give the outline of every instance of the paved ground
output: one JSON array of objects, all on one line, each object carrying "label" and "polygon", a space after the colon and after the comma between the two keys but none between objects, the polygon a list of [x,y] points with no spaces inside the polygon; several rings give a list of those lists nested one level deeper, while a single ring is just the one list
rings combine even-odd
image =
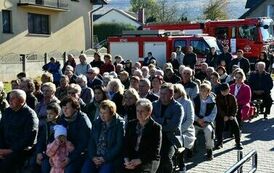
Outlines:
[{"label": "paved ground", "polygon": [[[249,122],[244,123],[243,128],[242,137],[242,141],[244,149],[242,150],[244,155],[253,150],[256,150],[258,153],[258,173],[274,173],[274,118],[274,106],[272,106],[271,113],[268,120],[263,120],[263,114]],[[234,139],[226,139],[223,148],[219,150],[215,150],[214,153],[215,158],[211,161],[207,161],[204,154],[206,153],[204,143],[204,139],[198,141],[198,151],[194,153],[193,158],[187,162],[187,167],[188,173],[220,173],[224,172],[229,168],[235,163],[237,162],[237,151],[234,147],[235,144]],[[244,173],[249,171],[251,166],[251,161],[248,161],[243,168]],[[204,137],[201,134],[200,137]]]}]

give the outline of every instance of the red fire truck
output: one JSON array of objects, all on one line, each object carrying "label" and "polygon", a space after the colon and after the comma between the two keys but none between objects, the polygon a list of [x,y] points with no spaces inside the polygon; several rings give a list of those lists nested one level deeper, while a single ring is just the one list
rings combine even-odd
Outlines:
[{"label": "red fire truck", "polygon": [[144,26],[143,30],[161,30],[159,29],[168,30],[178,30],[183,31],[187,33],[206,33],[217,38],[218,43],[230,45],[232,53],[235,53],[237,49],[243,49],[245,53],[245,57],[250,58],[251,62],[257,58],[262,50],[268,50],[269,46],[273,44],[273,20],[269,18],[261,17],[263,18],[253,18],[243,19],[227,20],[207,21],[203,23],[187,23],[165,24],[148,24]]},{"label": "red fire truck", "polygon": [[197,66],[200,62],[205,61],[205,56],[208,52],[211,47],[216,47],[218,52],[220,51],[215,37],[210,36],[203,34],[193,35],[184,35],[180,32],[175,32],[160,30],[140,30],[138,31],[127,31],[123,32],[122,36],[112,36],[108,38],[108,52],[112,54],[113,56],[117,55],[121,55],[125,59],[129,59],[135,62],[139,61],[142,62],[144,57],[146,57],[148,52],[152,52],[153,56],[157,59],[157,63],[160,67],[170,59],[171,52],[175,51],[177,46],[181,46],[184,52],[187,46],[192,46],[194,51],[197,55]]}]

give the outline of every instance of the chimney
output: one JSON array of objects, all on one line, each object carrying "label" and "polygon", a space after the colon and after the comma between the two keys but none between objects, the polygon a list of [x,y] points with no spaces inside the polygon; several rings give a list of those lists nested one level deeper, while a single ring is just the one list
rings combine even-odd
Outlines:
[{"label": "chimney", "polygon": [[138,10],[138,22],[141,22],[139,23],[144,24],[145,21],[144,8],[142,8]]}]

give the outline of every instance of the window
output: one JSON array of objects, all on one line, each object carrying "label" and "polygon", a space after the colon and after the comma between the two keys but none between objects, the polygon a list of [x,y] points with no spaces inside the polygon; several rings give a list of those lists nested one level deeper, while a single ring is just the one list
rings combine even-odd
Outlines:
[{"label": "window", "polygon": [[174,46],[173,50],[176,51],[176,47],[181,46],[181,49],[184,53],[185,51],[185,47],[186,49],[187,44],[186,40],[175,40],[174,45]]},{"label": "window", "polygon": [[2,20],[3,24],[2,22],[3,29],[3,33],[10,33],[12,32],[11,21],[11,11],[6,10],[2,10]]},{"label": "window", "polygon": [[267,17],[273,18],[274,16],[274,5],[268,5],[267,8]]},{"label": "window", "polygon": [[38,14],[29,13],[28,16],[28,29],[29,33],[38,34],[49,34],[49,17],[48,15],[44,15]]},{"label": "window", "polygon": [[229,29],[228,27],[218,27],[220,28],[216,28],[215,33],[216,37],[218,40],[222,40],[227,39],[228,35]]},{"label": "window", "polygon": [[205,49],[209,49],[209,48],[206,43],[202,40],[194,40],[196,41],[191,41],[191,45],[193,48],[193,52],[197,54],[203,54],[203,55],[207,53],[207,50]]},{"label": "window", "polygon": [[246,39],[255,41],[258,40],[258,34],[257,27],[255,26],[246,26],[248,25],[239,27],[239,34],[240,38],[244,38]]}]

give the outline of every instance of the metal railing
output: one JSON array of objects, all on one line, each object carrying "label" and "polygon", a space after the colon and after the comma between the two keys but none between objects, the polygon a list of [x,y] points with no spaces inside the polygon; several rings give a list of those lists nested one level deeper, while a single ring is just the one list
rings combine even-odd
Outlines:
[{"label": "metal railing", "polygon": [[29,4],[42,6],[51,7],[58,8],[67,9],[68,7],[68,1],[66,0],[19,0],[19,4]]},{"label": "metal railing", "polygon": [[238,173],[242,173],[243,172],[242,170],[243,164],[244,164],[250,160],[251,158],[252,160],[251,170],[248,171],[248,173],[252,173],[256,172],[257,168],[257,163],[258,165],[257,159],[258,155],[256,150],[252,150],[252,151],[248,153],[248,154],[243,157],[241,156],[243,156],[242,151],[238,151],[238,162],[236,163],[225,172],[226,173],[233,173],[237,171]]}]

